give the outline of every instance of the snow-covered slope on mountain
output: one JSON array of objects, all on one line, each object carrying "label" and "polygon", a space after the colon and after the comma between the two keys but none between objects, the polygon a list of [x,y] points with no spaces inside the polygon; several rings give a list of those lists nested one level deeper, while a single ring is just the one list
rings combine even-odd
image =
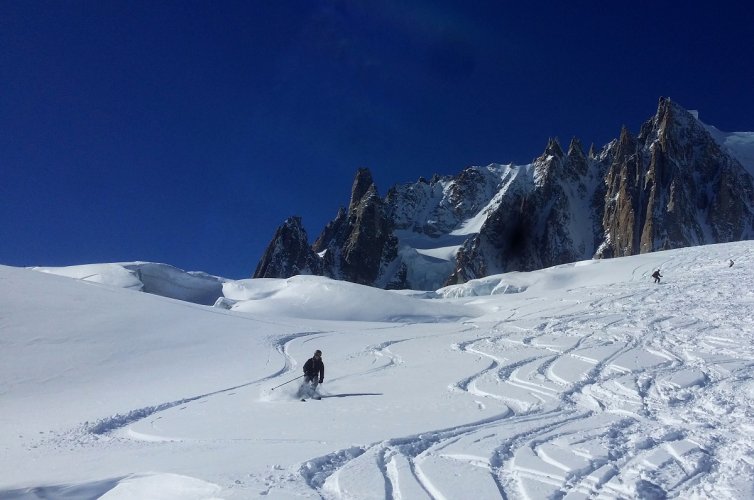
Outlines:
[{"label": "snow-covered slope on mountain", "polygon": [[[605,498],[752,498],[754,478],[754,242],[739,242],[568,264],[532,272],[497,275],[442,289],[427,299],[319,278],[224,282],[226,299],[252,306],[249,312],[231,311],[29,270],[0,266],[0,498],[279,498],[471,498],[478,499]],[[321,401],[300,402],[296,395],[302,365],[315,349],[323,350],[326,368]],[[654,285],[649,274],[660,267],[663,283]]]},{"label": "snow-covered slope on mountain", "polygon": [[469,167],[457,176],[435,177],[429,182],[422,179],[416,183],[397,186],[390,190],[386,198],[388,204],[392,208],[400,262],[406,267],[406,284],[411,288],[421,290],[432,290],[444,283],[453,271],[457,252],[469,237],[479,232],[485,222],[511,190],[517,189],[531,181],[530,167],[490,165],[486,167]]},{"label": "snow-covered slope on mountain", "polygon": [[754,132],[724,132],[713,126],[704,124],[712,136],[720,145],[724,147],[743,165],[752,176],[754,176]]}]

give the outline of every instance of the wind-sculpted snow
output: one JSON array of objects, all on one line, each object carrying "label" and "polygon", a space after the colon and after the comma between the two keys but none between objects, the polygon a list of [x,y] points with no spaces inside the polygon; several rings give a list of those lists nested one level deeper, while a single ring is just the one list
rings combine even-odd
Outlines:
[{"label": "wind-sculpted snow", "polygon": [[754,176],[754,132],[735,132],[729,133],[721,131],[714,126],[702,124],[710,133],[717,143],[724,147],[747,169],[750,174]]},{"label": "wind-sculpted snow", "polygon": [[284,280],[249,280],[224,287],[227,294],[233,286],[231,298],[236,297],[240,299],[232,306],[231,310],[258,315],[327,320],[360,321],[413,322],[449,321],[481,314],[472,307],[460,307],[454,304],[425,301],[383,290],[347,282],[316,276],[297,276]]},{"label": "wind-sculpted snow", "polygon": [[475,296],[483,296],[503,294],[523,293],[530,285],[525,276],[523,279],[518,275],[522,273],[507,273],[504,278],[499,275],[487,277],[470,281],[460,285],[454,285],[442,288],[437,290],[437,294],[442,297],[449,298],[457,298]]},{"label": "wind-sculpted snow", "polygon": [[[0,467],[0,497],[28,498],[36,491],[62,496],[66,489],[124,496],[128,490],[143,498],[170,491],[173,497],[375,499],[567,499],[754,498],[754,244],[745,242],[567,265],[535,272],[498,276],[445,289],[424,299],[383,291],[374,296],[350,285],[328,296],[320,278],[240,284],[227,295],[236,303],[257,302],[253,313],[183,305],[121,290],[103,297],[98,288],[35,273],[26,289],[21,274],[2,271],[0,278],[24,294],[37,289],[38,302],[32,306],[8,294],[0,312],[4,353],[0,373],[4,381]],[[302,366],[316,348],[323,350],[326,369],[321,401],[297,399]],[[53,339],[41,336],[40,310],[56,312],[46,295],[65,298],[60,310],[75,324]],[[274,298],[284,289],[331,313],[331,320],[288,313]],[[81,358],[89,337],[114,345],[140,362],[129,364],[114,354]],[[121,319],[75,319],[117,297]],[[201,327],[209,339],[198,353],[185,348],[188,326]],[[24,370],[14,359],[29,351],[42,362],[34,371]],[[146,316],[159,327],[138,336],[133,319]],[[405,313],[420,302],[428,311],[447,309],[440,322],[430,315]],[[357,307],[373,308],[371,322],[349,321]],[[85,362],[84,367],[61,363],[49,352],[62,352]],[[516,284],[519,293],[494,293],[500,283]],[[148,355],[165,344],[180,355],[162,349],[158,364]],[[655,285],[649,275],[660,267],[664,280]],[[473,308],[474,314],[454,317],[463,308]],[[130,332],[133,344],[115,341]],[[140,346],[155,335],[160,342]],[[189,344],[201,341],[193,332]]]},{"label": "wind-sculpted snow", "polygon": [[114,287],[131,289],[166,297],[204,305],[213,305],[222,295],[223,279],[203,273],[187,272],[166,264],[143,262],[95,264],[63,267],[39,267],[34,269],[39,271],[106,285]]}]

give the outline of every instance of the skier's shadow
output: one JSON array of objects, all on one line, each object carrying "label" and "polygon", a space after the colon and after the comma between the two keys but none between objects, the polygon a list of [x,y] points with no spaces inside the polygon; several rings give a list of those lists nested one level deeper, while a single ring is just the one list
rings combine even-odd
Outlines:
[{"label": "skier's shadow", "polygon": [[334,394],[322,395],[321,397],[322,399],[327,398],[338,398],[358,396],[376,396],[383,395],[383,393],[344,393],[342,394]]}]

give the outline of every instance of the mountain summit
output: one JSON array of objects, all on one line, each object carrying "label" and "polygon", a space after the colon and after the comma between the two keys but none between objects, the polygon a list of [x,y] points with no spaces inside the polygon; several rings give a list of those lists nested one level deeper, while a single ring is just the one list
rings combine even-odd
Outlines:
[{"label": "mountain summit", "polygon": [[668,98],[660,98],[656,115],[643,124],[636,138],[624,127],[619,137],[598,151],[592,146],[587,154],[576,137],[564,149],[557,138],[550,138],[543,153],[529,165],[493,165],[467,168],[455,176],[438,176],[392,187],[382,199],[368,169],[357,171],[348,208],[342,208],[310,247],[299,217],[289,218],[278,230],[258,265],[254,277],[286,278],[296,274],[315,274],[385,288],[433,289],[507,271],[528,271],[579,260],[623,256],[697,245],[754,239],[754,182],[751,165],[743,165],[754,142],[754,134],[744,136],[750,143],[741,155],[725,134],[700,122],[696,116]]}]

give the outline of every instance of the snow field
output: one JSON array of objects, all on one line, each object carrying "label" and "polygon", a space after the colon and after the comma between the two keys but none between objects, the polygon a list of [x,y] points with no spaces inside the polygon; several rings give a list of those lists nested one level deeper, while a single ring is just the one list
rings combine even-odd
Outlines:
[{"label": "snow field", "polygon": [[[0,268],[2,341],[0,413],[0,498],[64,497],[77,498],[323,498],[327,499],[584,498],[754,498],[754,245],[746,242],[685,249],[492,277],[438,292],[432,300],[313,278],[223,283],[225,297],[234,302],[230,311],[12,268]],[[301,402],[295,397],[298,381],[272,389],[295,377],[315,349],[323,349],[326,372],[321,401]],[[660,266],[665,277],[659,286],[652,283],[649,274]]]}]

